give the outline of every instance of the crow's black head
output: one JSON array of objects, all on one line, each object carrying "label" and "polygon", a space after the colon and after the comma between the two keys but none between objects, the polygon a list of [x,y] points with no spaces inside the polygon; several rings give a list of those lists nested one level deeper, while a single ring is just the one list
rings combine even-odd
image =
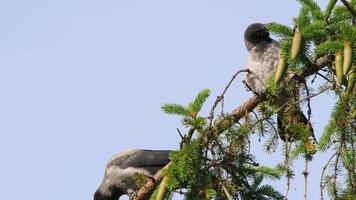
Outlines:
[{"label": "crow's black head", "polygon": [[258,23],[254,23],[250,25],[249,25],[246,30],[244,35],[246,47],[249,49],[251,49],[251,47],[262,42],[269,42],[273,40],[269,37],[269,33],[265,25],[266,24]]},{"label": "crow's black head", "polygon": [[121,195],[122,197],[123,193],[120,189],[119,189],[116,187],[111,186],[110,188],[109,186],[110,194],[105,194],[101,192],[100,192],[99,188],[95,193],[94,196],[94,200],[118,200]]},{"label": "crow's black head", "polygon": [[97,190],[94,195],[94,200],[111,200],[112,198],[103,194],[98,190]]}]

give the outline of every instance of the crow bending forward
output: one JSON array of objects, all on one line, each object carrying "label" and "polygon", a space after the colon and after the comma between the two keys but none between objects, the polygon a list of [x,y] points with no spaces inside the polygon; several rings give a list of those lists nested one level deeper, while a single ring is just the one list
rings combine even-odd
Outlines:
[{"label": "crow bending forward", "polygon": [[150,150],[134,149],[121,152],[113,156],[106,166],[105,172],[103,180],[101,184],[97,190],[94,195],[94,200],[117,200],[123,195],[128,195],[131,199],[134,195],[136,190],[139,189],[136,183],[135,179],[135,175],[140,174],[148,177],[152,177],[161,169],[170,162],[169,157],[170,150]]}]

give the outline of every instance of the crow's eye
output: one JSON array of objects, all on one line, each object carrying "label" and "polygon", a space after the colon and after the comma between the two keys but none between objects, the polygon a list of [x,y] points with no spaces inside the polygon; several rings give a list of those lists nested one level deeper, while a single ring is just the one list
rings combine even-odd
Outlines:
[{"label": "crow's eye", "polygon": [[258,32],[259,37],[260,36],[263,36],[265,32],[266,31],[262,30]]},{"label": "crow's eye", "polygon": [[263,36],[263,32],[259,31],[257,33],[256,31],[253,35],[253,38],[256,39],[262,38],[260,37]]}]

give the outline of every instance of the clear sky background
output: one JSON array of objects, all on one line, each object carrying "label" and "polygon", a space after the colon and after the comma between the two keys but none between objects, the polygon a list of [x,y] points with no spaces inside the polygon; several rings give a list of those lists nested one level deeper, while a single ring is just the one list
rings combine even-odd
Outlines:
[{"label": "clear sky background", "polygon": [[[6,1],[2,0],[0,4],[0,115],[0,189],[1,199],[18,200],[22,199],[51,200],[90,200],[102,179],[107,160],[115,153],[128,148],[167,149],[177,149],[180,139],[175,128],[181,127],[179,119],[165,114],[160,110],[161,104],[170,102],[185,104],[193,99],[198,92],[205,88],[211,89],[212,95],[207,102],[203,113],[207,114],[216,96],[219,95],[234,72],[245,67],[247,53],[243,41],[243,34],[246,27],[253,22],[276,22],[291,25],[292,18],[299,13],[299,4],[294,0],[276,0],[272,1],[256,0],[243,1],[231,0],[63,0],[35,0],[31,1],[19,0]],[[334,101],[334,96],[317,96],[312,102],[313,110],[312,119],[318,138],[327,121]],[[240,76],[227,94],[225,104],[226,111],[230,111],[253,95],[246,91],[241,82],[244,77]],[[329,157],[317,156],[311,167],[309,199],[318,199],[321,167]],[[296,179],[292,183],[289,199],[302,199],[303,187],[302,177],[303,161],[297,161]],[[253,146],[261,164],[274,165],[280,160],[280,151],[272,157],[262,156],[262,143],[254,142]],[[283,194],[285,190],[286,181],[282,180],[274,184]],[[323,8],[327,2],[319,0]]]}]

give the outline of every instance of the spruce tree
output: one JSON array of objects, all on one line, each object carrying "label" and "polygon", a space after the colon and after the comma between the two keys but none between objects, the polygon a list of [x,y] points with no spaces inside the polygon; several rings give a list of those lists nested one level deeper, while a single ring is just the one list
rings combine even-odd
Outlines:
[{"label": "spruce tree", "polygon": [[[258,199],[283,199],[287,198],[289,187],[289,182],[295,175],[293,168],[293,162],[299,157],[303,157],[306,163],[313,162],[314,154],[323,154],[327,151],[333,152],[328,162],[321,166],[320,198],[323,199],[326,192],[331,199],[356,199],[356,97],[355,93],[356,63],[356,0],[330,0],[325,10],[322,10],[314,0],[298,0],[301,5],[299,15],[293,19],[293,27],[275,23],[268,24],[269,31],[280,39],[281,47],[281,59],[283,59],[283,69],[272,78],[265,93],[251,98],[233,111],[217,113],[217,106],[223,103],[224,95],[237,75],[242,74],[245,70],[238,71],[212,106],[208,117],[199,114],[204,103],[210,95],[209,89],[205,89],[197,95],[195,99],[186,105],[172,104],[162,104],[162,110],[167,114],[180,116],[182,124],[188,131],[184,134],[178,131],[182,138],[180,143],[181,148],[170,155],[172,160],[170,164],[156,175],[155,180],[151,180],[139,190],[134,199],[157,199],[170,198],[173,192],[179,191],[188,199],[239,199],[243,200]],[[329,120],[321,137],[316,139],[308,127],[300,123],[289,123],[287,128],[294,139],[285,142],[279,141],[278,132],[273,116],[283,107],[288,116],[292,116],[294,106],[307,105],[309,122],[312,113],[310,102],[312,98],[326,92],[336,96],[337,100]],[[281,147],[284,157],[283,162],[273,166],[261,166],[256,159],[250,152],[250,139],[253,134],[257,134],[265,142],[259,147],[264,149],[267,156]],[[283,194],[271,185],[263,184],[264,179],[274,180],[286,177],[288,181],[286,188],[287,192]],[[282,105],[276,103],[283,89],[292,92],[286,104]],[[316,77],[321,77],[323,81],[316,83],[312,80]],[[303,173],[306,181],[309,173],[306,169]],[[157,187],[162,179],[161,187]],[[286,84],[279,84],[282,80]]]}]

